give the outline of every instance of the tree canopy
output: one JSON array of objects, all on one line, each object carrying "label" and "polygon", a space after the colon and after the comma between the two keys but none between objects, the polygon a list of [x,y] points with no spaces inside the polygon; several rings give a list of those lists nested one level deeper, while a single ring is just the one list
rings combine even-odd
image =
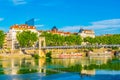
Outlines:
[{"label": "tree canopy", "polygon": [[37,40],[38,40],[38,36],[37,33],[36,33],[29,31],[24,31],[22,32],[18,32],[16,36],[18,41],[20,45],[20,47],[32,47]]},{"label": "tree canopy", "polygon": [[120,34],[109,35],[103,36],[96,36],[95,38],[87,37],[82,39],[81,36],[77,35],[63,36],[56,34],[49,33],[45,32],[44,32],[40,35],[45,37],[47,46],[62,46],[69,45],[67,46],[72,45],[81,45],[82,42],[88,42],[90,45],[95,44],[99,44],[97,45],[102,44],[120,44]]},{"label": "tree canopy", "polygon": [[45,32],[44,32],[40,35],[45,37],[47,46],[58,46],[71,45],[80,45],[82,41],[82,38],[80,36],[74,35],[67,36],[63,36],[56,34],[49,33]]},{"label": "tree canopy", "polygon": [[120,34],[113,34],[115,35],[105,36],[97,36],[94,38],[92,38],[88,37],[84,38],[84,42],[88,42],[92,44],[97,44],[95,43],[100,44],[120,44]]},{"label": "tree canopy", "polygon": [[4,31],[0,30],[0,48],[2,48],[4,43],[5,36]]}]

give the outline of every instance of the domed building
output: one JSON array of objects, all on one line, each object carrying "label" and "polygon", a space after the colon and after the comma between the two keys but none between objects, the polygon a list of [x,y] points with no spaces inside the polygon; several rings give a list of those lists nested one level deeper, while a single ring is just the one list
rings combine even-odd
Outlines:
[{"label": "domed building", "polygon": [[68,32],[59,31],[57,27],[55,26],[53,26],[51,30],[52,31],[48,31],[53,34],[57,34],[63,36],[68,36],[72,33]]},{"label": "domed building", "polygon": [[89,30],[80,28],[79,33],[78,31],[78,35],[79,35],[83,38],[87,37],[91,37],[94,38],[95,36],[95,32],[93,30]]},{"label": "domed building", "polygon": [[56,26],[52,26],[54,27],[50,30],[53,32],[58,32],[58,28]]}]

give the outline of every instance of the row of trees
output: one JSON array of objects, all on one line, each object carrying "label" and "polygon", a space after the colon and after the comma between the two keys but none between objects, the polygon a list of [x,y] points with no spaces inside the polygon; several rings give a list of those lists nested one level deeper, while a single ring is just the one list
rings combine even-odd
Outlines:
[{"label": "row of trees", "polygon": [[79,36],[73,35],[67,36],[63,36],[55,34],[44,32],[40,35],[45,37],[47,46],[56,46],[69,45],[80,45],[82,41],[82,38]]},{"label": "row of trees", "polygon": [[94,38],[88,37],[84,38],[84,42],[89,42],[91,44],[120,44],[120,34],[113,34],[115,35],[105,36],[97,36]]},{"label": "row of trees", "polygon": [[[83,39],[79,36],[77,35],[63,36],[55,34],[44,32],[39,36],[43,36],[45,37],[47,46],[56,46],[71,45],[82,45],[80,44],[84,41],[85,42],[87,42],[91,44],[120,44],[120,34],[117,34],[109,36],[96,36],[95,38],[87,37]],[[32,47],[34,43],[38,40],[38,34],[30,31],[24,31],[22,32],[18,32],[16,36],[19,43],[21,47]],[[1,49],[4,43],[5,35],[3,31],[0,31],[0,47]]]},{"label": "row of trees", "polygon": [[120,38],[120,34],[116,34],[109,36],[96,36],[95,38],[87,37],[83,39],[79,36],[77,35],[63,36],[55,34],[44,32],[43,32],[41,36],[45,36],[47,45],[50,46],[50,45],[54,46],[59,45],[57,46],[66,45],[80,45],[84,40],[84,42],[88,42],[90,44],[120,44],[120,40],[119,42]]}]

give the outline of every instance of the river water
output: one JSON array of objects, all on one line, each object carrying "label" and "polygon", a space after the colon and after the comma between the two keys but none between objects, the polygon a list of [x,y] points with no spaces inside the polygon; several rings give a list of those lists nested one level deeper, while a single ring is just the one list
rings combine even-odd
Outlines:
[{"label": "river water", "polygon": [[86,58],[82,58],[64,59],[51,59],[39,58],[41,59],[25,58],[20,59],[18,58],[7,59],[5,58],[1,58],[0,61],[0,80],[73,80],[71,79],[78,80],[114,80],[120,80],[120,60],[118,59],[113,59],[99,58],[101,59],[96,58],[92,59]]}]

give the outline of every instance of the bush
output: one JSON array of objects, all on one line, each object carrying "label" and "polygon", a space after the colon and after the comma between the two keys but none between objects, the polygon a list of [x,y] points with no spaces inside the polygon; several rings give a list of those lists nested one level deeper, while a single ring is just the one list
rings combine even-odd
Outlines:
[{"label": "bush", "polygon": [[113,50],[118,50],[120,48],[118,47],[112,47]]},{"label": "bush", "polygon": [[53,58],[51,56],[52,52],[51,51],[47,53],[46,54],[47,59],[48,58]]},{"label": "bush", "polygon": [[40,57],[38,54],[34,54],[33,56],[35,59],[39,59]]},{"label": "bush", "polygon": [[93,51],[93,48],[89,47],[91,48],[87,48],[89,52],[90,51]]}]

